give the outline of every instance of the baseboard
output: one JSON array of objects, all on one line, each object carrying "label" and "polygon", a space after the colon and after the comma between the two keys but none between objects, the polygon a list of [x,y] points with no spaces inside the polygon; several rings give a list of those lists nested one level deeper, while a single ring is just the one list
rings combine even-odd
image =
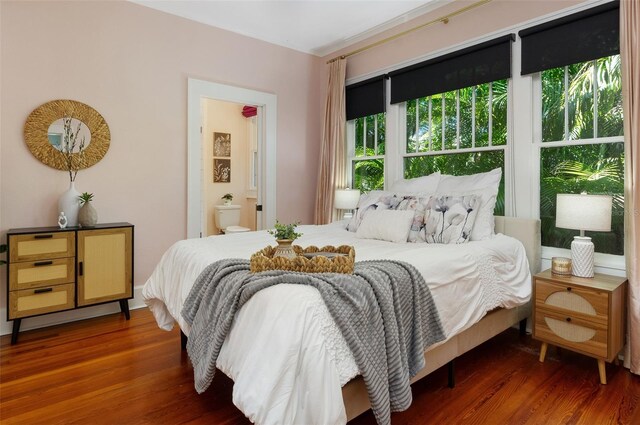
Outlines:
[{"label": "baseboard", "polygon": [[[24,331],[29,330],[91,318],[115,313],[120,311],[120,307],[117,301],[112,303],[104,304],[93,307],[89,307],[63,312],[44,315],[31,318],[26,318],[22,320],[20,331]],[[132,310],[146,307],[143,301],[142,292],[142,286],[134,287],[134,298],[129,300],[129,308]],[[6,322],[6,307],[0,309],[0,317],[2,317],[0,324],[0,335],[12,334],[12,322]]]}]

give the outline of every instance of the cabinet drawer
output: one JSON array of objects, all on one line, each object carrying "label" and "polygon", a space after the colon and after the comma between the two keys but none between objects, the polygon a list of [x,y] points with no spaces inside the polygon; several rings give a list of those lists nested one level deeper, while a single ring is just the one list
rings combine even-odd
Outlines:
[{"label": "cabinet drawer", "polygon": [[41,314],[65,310],[74,308],[75,304],[75,296],[74,283],[65,284],[33,289],[14,291],[9,292],[9,320]]},{"label": "cabinet drawer", "polygon": [[585,289],[578,286],[556,284],[545,280],[536,279],[535,298],[536,307],[543,307],[560,311],[577,312],[589,316],[593,316],[595,322],[607,323],[609,310],[609,293],[605,291],[600,291],[596,289]]},{"label": "cabinet drawer", "polygon": [[11,291],[18,290],[42,287],[74,282],[75,268],[74,257],[67,258],[16,263],[10,264],[10,277],[9,288]]},{"label": "cabinet drawer", "polygon": [[591,323],[580,318],[560,314],[554,311],[550,311],[541,309],[536,312],[534,327],[534,337],[554,345],[562,346],[571,350],[596,357],[608,358],[608,349],[607,345],[608,337],[606,327],[594,327]]},{"label": "cabinet drawer", "polygon": [[10,262],[32,261],[59,258],[71,257],[75,256],[75,233],[70,231],[68,232],[59,232],[16,235],[10,237]]}]

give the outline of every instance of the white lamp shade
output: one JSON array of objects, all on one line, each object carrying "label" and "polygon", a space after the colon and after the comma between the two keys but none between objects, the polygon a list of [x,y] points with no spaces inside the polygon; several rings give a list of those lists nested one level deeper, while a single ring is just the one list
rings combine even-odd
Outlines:
[{"label": "white lamp shade", "polygon": [[557,194],[556,215],[556,227],[570,229],[590,231],[611,231],[612,197],[607,195],[567,194]]},{"label": "white lamp shade", "polygon": [[335,191],[334,208],[344,210],[349,210],[354,209],[357,207],[360,197],[360,191],[351,189],[339,189]]}]

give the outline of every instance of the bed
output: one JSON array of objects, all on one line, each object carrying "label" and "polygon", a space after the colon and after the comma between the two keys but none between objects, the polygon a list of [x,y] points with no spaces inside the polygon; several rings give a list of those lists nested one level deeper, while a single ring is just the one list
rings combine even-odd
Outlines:
[{"label": "bed", "polygon": [[[238,313],[216,363],[217,367],[234,381],[233,402],[253,422],[262,424],[281,423],[344,423],[370,408],[367,393],[352,356],[315,289],[298,285],[282,284],[258,292]],[[412,380],[419,379],[508,328],[527,318],[530,313],[531,273],[538,270],[540,259],[539,220],[495,217],[495,235],[484,240],[445,246],[415,243],[399,243],[359,238],[339,222],[323,226],[299,226],[303,236],[295,242],[301,246],[354,245],[357,260],[380,259],[396,259],[414,264],[425,278],[440,313],[446,337],[445,341],[429,348],[425,353],[426,365]],[[170,331],[176,322],[186,336],[190,328],[179,313],[191,287],[202,270],[217,259],[236,257],[248,259],[253,252],[273,243],[273,238],[264,231],[216,236],[177,242],[167,251],[143,288],[143,295],[160,328]]]}]

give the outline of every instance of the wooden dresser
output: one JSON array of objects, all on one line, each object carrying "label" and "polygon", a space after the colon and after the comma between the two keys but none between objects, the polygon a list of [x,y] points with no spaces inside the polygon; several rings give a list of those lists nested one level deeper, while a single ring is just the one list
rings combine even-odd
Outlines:
[{"label": "wooden dresser", "polygon": [[52,227],[12,229],[7,233],[8,244],[7,291],[8,306],[6,319],[13,322],[12,344],[16,344],[22,319],[45,314],[110,302],[118,301],[122,311],[129,320],[128,299],[133,298],[133,248],[134,226],[128,223],[99,224],[90,228],[64,228]]},{"label": "wooden dresser", "polygon": [[553,275],[549,269],[534,276],[533,281],[534,300],[533,317],[533,337],[541,341],[540,362],[544,361],[548,344],[559,346],[597,359],[601,384],[606,384],[605,362],[611,362],[620,352],[624,344],[625,296],[627,278],[595,273],[595,278],[583,278],[572,276]]}]

